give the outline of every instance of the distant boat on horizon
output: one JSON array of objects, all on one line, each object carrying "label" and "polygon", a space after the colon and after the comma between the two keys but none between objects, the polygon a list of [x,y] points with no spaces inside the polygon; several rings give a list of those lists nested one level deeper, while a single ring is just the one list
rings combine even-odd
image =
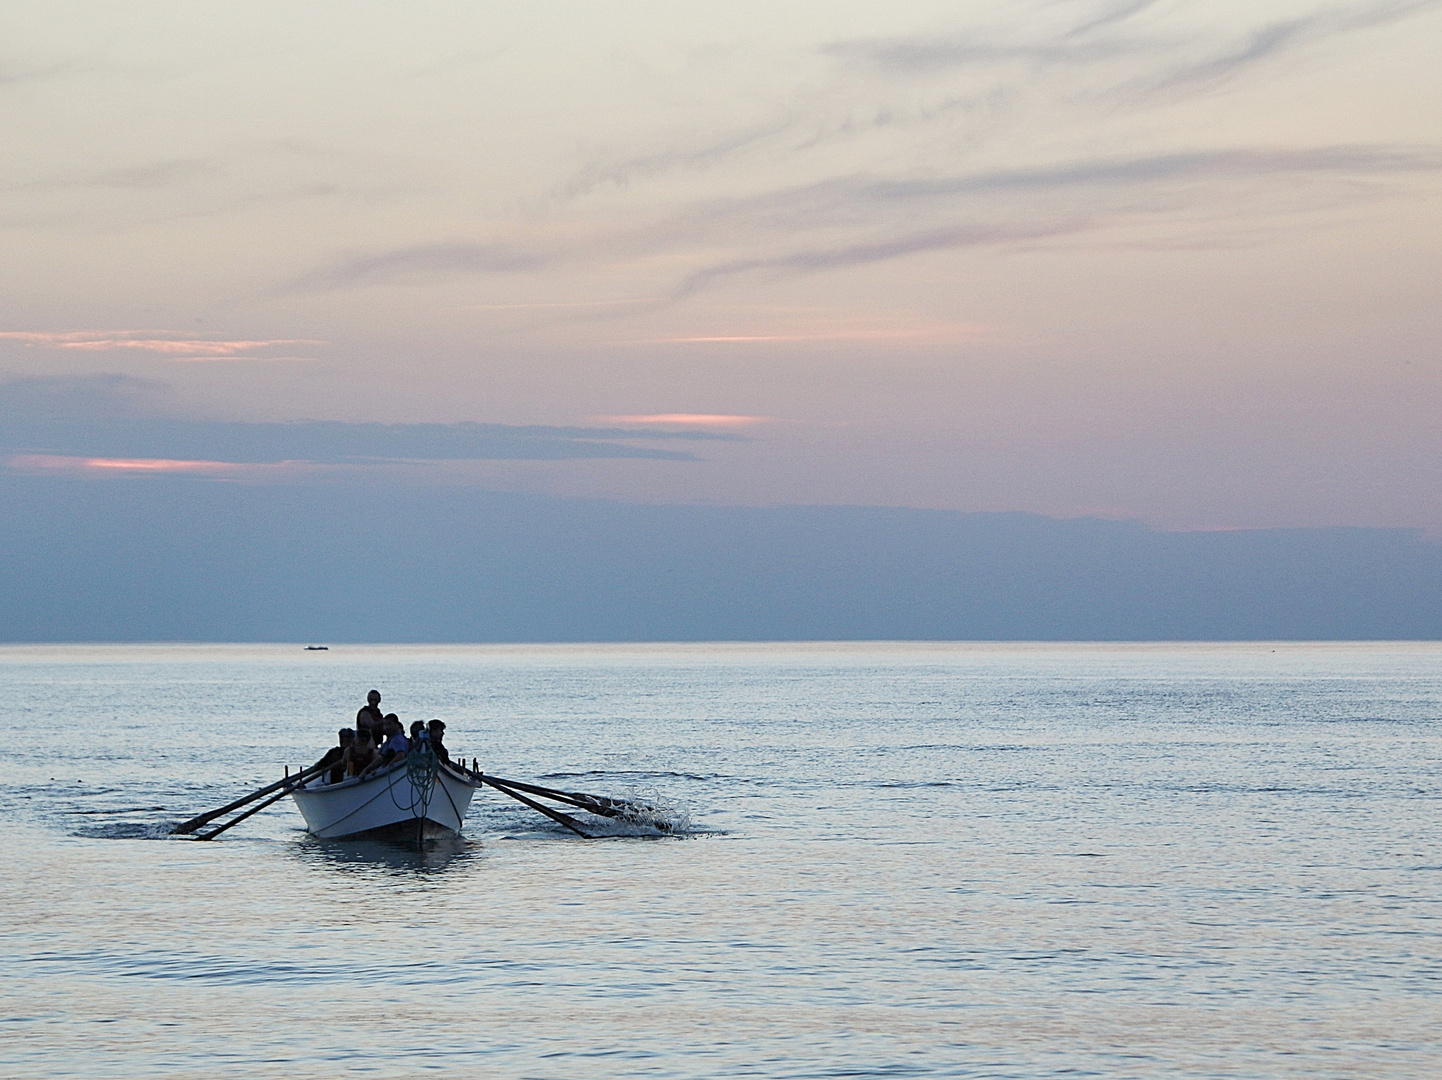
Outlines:
[{"label": "distant boat on horizon", "polygon": [[305,651],[328,651],[328,646],[323,646],[309,645],[305,647]]}]

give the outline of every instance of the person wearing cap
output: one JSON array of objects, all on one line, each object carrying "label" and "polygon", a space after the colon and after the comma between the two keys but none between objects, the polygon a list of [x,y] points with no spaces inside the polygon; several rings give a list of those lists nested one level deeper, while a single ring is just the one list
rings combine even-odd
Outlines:
[{"label": "person wearing cap", "polygon": [[372,689],[367,696],[367,704],[360,709],[356,716],[356,729],[369,729],[373,741],[378,745],[382,740],[383,722],[384,718],[379,707],[381,696],[378,690]]},{"label": "person wearing cap", "polygon": [[436,756],[440,761],[449,763],[449,755],[443,743],[444,733],[446,725],[440,719],[432,719],[427,726],[430,745]]}]

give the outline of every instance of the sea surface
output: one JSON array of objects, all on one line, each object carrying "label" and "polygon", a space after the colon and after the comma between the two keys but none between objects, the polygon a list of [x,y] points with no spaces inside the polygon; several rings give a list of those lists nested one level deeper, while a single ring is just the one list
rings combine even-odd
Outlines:
[{"label": "sea surface", "polygon": [[[90,646],[0,647],[4,782],[0,790],[0,1074],[4,1077],[628,1077],[1442,1077],[1442,643],[1248,645],[871,644],[480,647]],[[583,840],[492,790],[479,796],[462,839],[425,848],[311,839],[288,798],[208,844],[166,836],[171,825],[317,759],[375,686],[403,720],[444,718],[451,750],[502,776],[607,795],[641,794],[668,804],[684,829]]]}]

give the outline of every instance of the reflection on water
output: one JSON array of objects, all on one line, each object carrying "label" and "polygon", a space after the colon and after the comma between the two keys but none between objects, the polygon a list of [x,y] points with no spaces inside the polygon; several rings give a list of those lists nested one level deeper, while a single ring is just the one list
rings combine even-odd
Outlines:
[{"label": "reflection on water", "polygon": [[313,869],[367,872],[382,871],[400,875],[431,874],[460,869],[481,857],[483,850],[479,841],[456,835],[428,839],[419,844],[414,842],[371,840],[323,840],[307,834],[290,848],[290,854],[305,866]]}]

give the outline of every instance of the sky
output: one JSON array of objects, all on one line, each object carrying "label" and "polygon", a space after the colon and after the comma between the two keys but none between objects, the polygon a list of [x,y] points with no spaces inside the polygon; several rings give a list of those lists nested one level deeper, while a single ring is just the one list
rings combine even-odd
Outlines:
[{"label": "sky", "polygon": [[1168,530],[1357,526],[1442,531],[1442,65],[1442,3],[1420,0],[896,2],[676,3],[60,3],[0,3],[0,468],[17,476],[89,477],[97,485],[172,471],[251,484],[388,482],[663,504],[766,506],[841,504],[1111,518]]}]

